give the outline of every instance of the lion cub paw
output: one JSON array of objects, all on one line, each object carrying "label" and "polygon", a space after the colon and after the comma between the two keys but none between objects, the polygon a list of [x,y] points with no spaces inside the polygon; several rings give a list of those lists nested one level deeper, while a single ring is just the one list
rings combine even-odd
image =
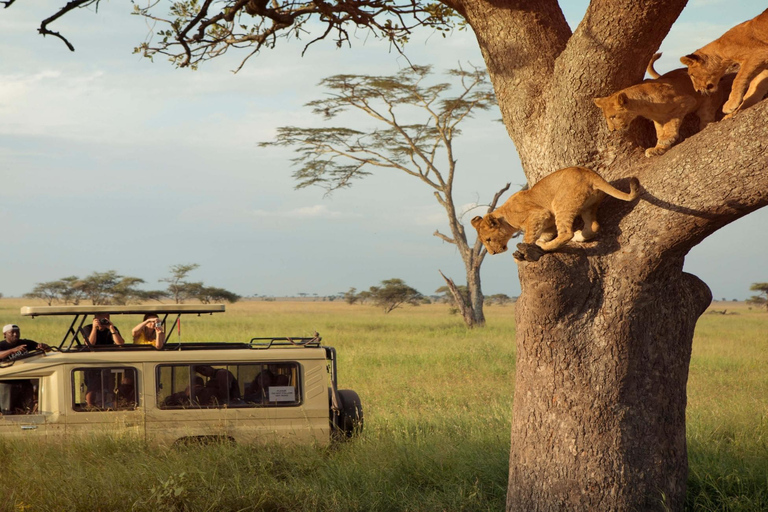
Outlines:
[{"label": "lion cub paw", "polygon": [[666,147],[663,147],[657,146],[652,148],[648,148],[645,152],[645,156],[647,157],[658,156],[662,155],[670,148]]},{"label": "lion cub paw", "polygon": [[723,106],[722,111],[723,113],[732,115],[736,113],[741,103],[741,100],[729,99]]},{"label": "lion cub paw", "polygon": [[517,250],[513,255],[514,258],[519,261],[529,261],[534,262],[539,260],[546,252],[538,246],[534,244],[519,243],[517,246]]}]

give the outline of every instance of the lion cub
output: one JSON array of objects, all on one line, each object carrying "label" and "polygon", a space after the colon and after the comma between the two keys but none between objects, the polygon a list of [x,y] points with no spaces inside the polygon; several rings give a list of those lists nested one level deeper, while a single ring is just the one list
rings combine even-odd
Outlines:
[{"label": "lion cub", "polygon": [[[545,251],[551,251],[560,247],[572,239],[580,242],[593,238],[599,229],[596,217],[599,204],[606,194],[625,201],[631,201],[639,197],[639,180],[631,178],[629,193],[625,193],[613,187],[595,172],[583,167],[569,167],[557,171],[545,177],[528,190],[523,190],[514,194],[501,206],[484,217],[475,216],[470,223],[478,232],[478,236],[490,254],[497,254],[507,250],[507,242],[520,231],[524,231],[524,243],[537,245]],[[583,220],[584,226],[581,231],[573,232],[573,223],[579,215]]]},{"label": "lion cub", "polygon": [[739,68],[733,83],[728,100],[723,106],[722,111],[731,115],[752,105],[761,99],[768,89],[768,16],[768,9],[756,17],[732,28],[719,38],[679,60],[688,67],[688,73],[696,90],[708,94],[717,92],[720,80],[731,67],[738,64]]},{"label": "lion cub", "polygon": [[658,139],[655,147],[646,149],[645,153],[646,157],[662,155],[679,140],[680,128],[686,115],[695,111],[699,119],[699,130],[714,121],[716,114],[725,98],[723,90],[717,95],[706,96],[696,92],[685,68],[678,68],[660,76],[653,68],[653,64],[662,54],[656,53],[648,64],[647,73],[654,78],[624,89],[604,98],[594,98],[595,104],[602,109],[610,131],[625,130],[636,117],[643,117],[653,121]]}]

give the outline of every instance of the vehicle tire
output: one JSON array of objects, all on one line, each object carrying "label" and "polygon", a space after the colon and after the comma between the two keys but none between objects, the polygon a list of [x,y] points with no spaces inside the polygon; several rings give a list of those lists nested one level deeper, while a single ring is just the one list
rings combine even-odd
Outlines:
[{"label": "vehicle tire", "polygon": [[338,390],[339,405],[340,411],[333,423],[334,430],[337,438],[348,439],[360,433],[363,427],[363,412],[362,403],[357,393],[352,390]]}]

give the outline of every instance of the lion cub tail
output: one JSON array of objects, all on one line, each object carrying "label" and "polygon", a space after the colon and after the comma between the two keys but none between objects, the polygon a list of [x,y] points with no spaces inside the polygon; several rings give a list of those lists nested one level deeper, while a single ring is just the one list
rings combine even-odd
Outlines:
[{"label": "lion cub tail", "polygon": [[626,201],[632,201],[638,198],[640,194],[640,184],[638,179],[634,177],[630,177],[630,192],[628,193],[622,192],[611,185],[606,181],[602,179],[593,184],[596,188],[615,198]]},{"label": "lion cub tail", "polygon": [[661,57],[662,53],[657,53],[652,56],[646,69],[646,73],[654,79],[658,79],[661,75],[656,72],[654,68],[654,64],[656,60],[657,60]]}]

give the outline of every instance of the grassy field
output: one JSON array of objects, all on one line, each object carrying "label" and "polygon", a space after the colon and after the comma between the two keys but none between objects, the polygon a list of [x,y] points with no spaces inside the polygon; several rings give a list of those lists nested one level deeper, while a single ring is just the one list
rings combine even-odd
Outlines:
[{"label": "grassy field", "polygon": [[[488,328],[469,331],[442,304],[401,309],[385,315],[375,308],[334,302],[247,302],[228,306],[228,313],[184,320],[182,340],[244,341],[256,336],[310,336],[315,330],[339,352],[339,387],[355,389],[364,401],[366,428],[360,439],[327,449],[292,447],[212,446],[170,451],[145,446],[133,439],[100,439],[61,445],[14,444],[0,439],[0,510],[106,510],[423,511],[503,511],[506,488],[515,352],[513,306],[487,308]],[[697,327],[689,385],[688,430],[690,465],[688,510],[768,511],[768,335],[768,314],[729,302],[712,307],[730,314],[704,314]],[[57,344],[69,322],[62,318],[26,319],[18,315],[21,300],[0,299],[0,324],[19,323],[24,337]],[[139,318],[117,317],[112,319],[125,334]]]}]

